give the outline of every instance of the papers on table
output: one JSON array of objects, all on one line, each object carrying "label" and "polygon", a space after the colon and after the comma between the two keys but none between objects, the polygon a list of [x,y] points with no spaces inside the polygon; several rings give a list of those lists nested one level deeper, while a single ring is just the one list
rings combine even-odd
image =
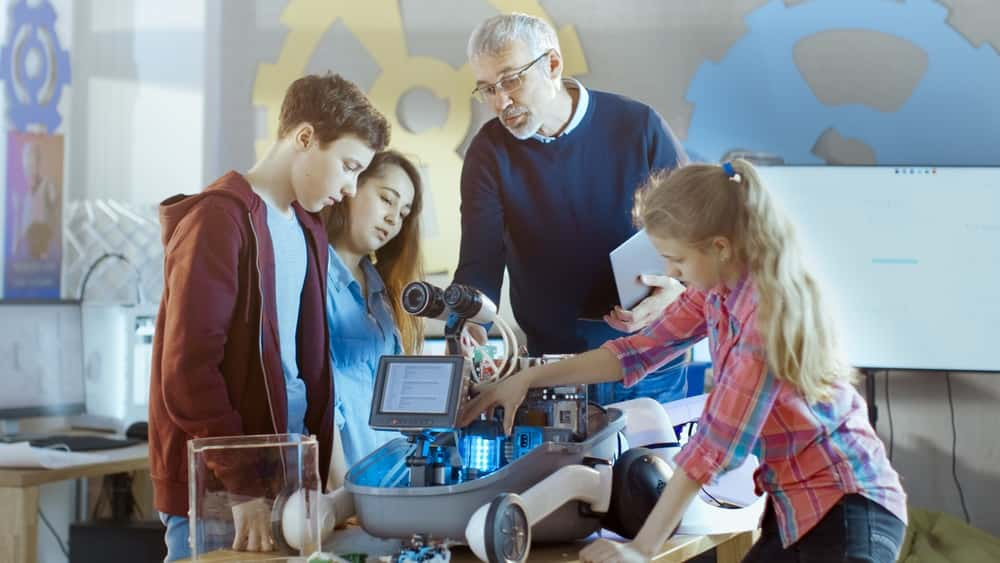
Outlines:
[{"label": "papers on table", "polygon": [[0,444],[0,467],[5,468],[40,469],[57,469],[79,465],[105,462],[109,459],[105,454],[69,452],[53,449],[31,447],[27,441],[11,444]]}]

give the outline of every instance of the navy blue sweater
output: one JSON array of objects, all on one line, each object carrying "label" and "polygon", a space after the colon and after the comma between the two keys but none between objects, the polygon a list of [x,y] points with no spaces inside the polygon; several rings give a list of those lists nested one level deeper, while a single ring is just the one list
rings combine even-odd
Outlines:
[{"label": "navy blue sweater", "polygon": [[454,281],[474,286],[498,303],[504,268],[509,268],[511,305],[517,321],[528,337],[529,354],[574,353],[587,349],[575,331],[576,318],[602,318],[618,301],[608,254],[636,231],[631,216],[634,192],[654,170],[674,167],[687,158],[665,121],[649,106],[618,95],[590,90],[589,106],[578,127],[548,144],[534,139],[516,140],[496,118],[486,123],[473,139],[465,156],[461,180],[461,207],[462,229],[460,257]]}]

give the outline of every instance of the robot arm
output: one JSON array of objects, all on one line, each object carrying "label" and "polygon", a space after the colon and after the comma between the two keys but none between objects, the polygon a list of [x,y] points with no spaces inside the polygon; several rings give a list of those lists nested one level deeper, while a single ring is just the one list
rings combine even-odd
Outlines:
[{"label": "robot arm", "polygon": [[459,284],[453,284],[445,290],[443,298],[449,309],[458,317],[480,324],[493,323],[499,331],[503,340],[505,351],[505,356],[499,368],[488,378],[483,380],[497,380],[512,374],[516,371],[519,360],[518,345],[516,336],[511,328],[498,313],[497,307],[493,301],[480,291],[473,287]]},{"label": "robot arm", "polygon": [[409,314],[446,321],[445,337],[448,343],[448,354],[464,355],[459,340],[465,323],[470,321],[479,324],[493,323],[499,330],[504,343],[505,356],[499,368],[492,374],[491,379],[495,380],[511,374],[515,371],[519,358],[516,336],[510,327],[498,314],[496,305],[491,299],[474,287],[455,283],[443,290],[427,282],[413,281],[405,287],[401,296],[403,307]]},{"label": "robot arm", "polygon": [[589,505],[594,512],[607,512],[611,500],[612,482],[612,470],[610,465],[598,465],[591,467],[580,465],[568,465],[547,477],[520,495],[509,493],[500,494],[491,502],[482,506],[474,512],[466,528],[466,539],[470,548],[481,561],[524,560],[530,548],[531,538],[531,528],[562,506],[571,501],[580,501]]},{"label": "robot arm", "polygon": [[443,320],[447,320],[450,314],[443,297],[444,293],[442,289],[430,283],[421,281],[415,281],[408,284],[404,289],[401,295],[402,306],[407,313],[411,315]]},{"label": "robot arm", "polygon": [[581,463],[565,466],[539,482],[520,495],[509,493],[500,494],[490,503],[477,508],[465,529],[466,542],[481,561],[526,561],[530,549],[531,528],[568,502],[579,501],[588,505],[591,511],[601,518],[602,526],[626,538],[634,538],[656,505],[673,474],[668,465],[651,450],[644,448],[634,448],[621,455],[612,466],[608,464],[596,464],[592,467]]},{"label": "robot arm", "polygon": [[459,284],[452,284],[444,292],[443,299],[448,308],[458,317],[481,324],[491,323],[498,320],[496,304],[481,292],[473,287]]}]

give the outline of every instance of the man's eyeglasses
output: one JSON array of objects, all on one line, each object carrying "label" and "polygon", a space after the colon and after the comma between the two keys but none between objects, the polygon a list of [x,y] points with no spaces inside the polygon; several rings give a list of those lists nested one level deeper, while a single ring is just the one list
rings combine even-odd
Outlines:
[{"label": "man's eyeglasses", "polygon": [[492,84],[484,84],[476,87],[472,92],[472,96],[479,102],[485,102],[491,99],[500,92],[510,94],[517,91],[523,84],[523,75],[541,60],[550,54],[551,50],[547,50],[530,62],[515,71],[511,74],[504,77]]}]

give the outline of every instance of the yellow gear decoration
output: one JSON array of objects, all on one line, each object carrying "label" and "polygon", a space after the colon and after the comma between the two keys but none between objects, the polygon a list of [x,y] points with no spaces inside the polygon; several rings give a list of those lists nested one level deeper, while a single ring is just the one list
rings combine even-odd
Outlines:
[{"label": "yellow gear decoration", "polygon": [[[443,61],[424,56],[409,56],[398,0],[290,0],[282,14],[281,21],[289,30],[277,62],[259,64],[252,94],[253,104],[266,109],[268,138],[256,142],[256,152],[260,158],[277,135],[280,107],[286,86],[305,73],[305,67],[325,32],[340,18],[379,65],[381,72],[367,94],[392,125],[392,147],[404,153],[416,155],[424,166],[425,198],[425,222],[428,217],[436,218],[432,233],[426,227],[422,243],[425,269],[429,272],[450,272],[457,264],[460,234],[459,191],[461,160],[457,151],[464,139],[471,120],[470,94],[475,82],[469,63],[456,70]],[[400,124],[396,110],[401,97],[410,90],[419,87],[426,88],[448,102],[448,115],[443,125],[415,135]],[[573,26],[567,24],[557,31],[564,61],[564,76],[586,74],[587,66],[579,39]],[[524,12],[552,22],[536,0],[489,0],[501,13]]]}]

